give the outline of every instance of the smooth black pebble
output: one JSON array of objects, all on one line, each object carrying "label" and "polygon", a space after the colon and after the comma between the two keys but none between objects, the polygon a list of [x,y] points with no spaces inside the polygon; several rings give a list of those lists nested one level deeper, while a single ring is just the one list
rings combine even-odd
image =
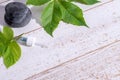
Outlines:
[{"label": "smooth black pebble", "polygon": [[8,4],[7,4],[5,8],[5,13],[6,11],[4,18],[6,23],[10,26],[16,28],[22,27],[26,25],[30,22],[32,15],[31,11],[30,10],[25,4],[18,2],[13,2]]}]

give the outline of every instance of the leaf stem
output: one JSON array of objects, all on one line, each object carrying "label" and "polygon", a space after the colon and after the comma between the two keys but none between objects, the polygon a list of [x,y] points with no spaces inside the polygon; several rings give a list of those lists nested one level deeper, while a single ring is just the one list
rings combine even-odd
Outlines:
[{"label": "leaf stem", "polygon": [[39,27],[39,28],[31,30],[31,31],[26,32],[14,37],[13,39],[16,41],[20,39],[21,37],[22,36],[33,32],[39,30],[43,28],[41,27]]},{"label": "leaf stem", "polygon": [[17,41],[18,40],[21,38],[22,35],[23,37],[24,33],[23,33],[19,35],[14,37],[13,40]]}]

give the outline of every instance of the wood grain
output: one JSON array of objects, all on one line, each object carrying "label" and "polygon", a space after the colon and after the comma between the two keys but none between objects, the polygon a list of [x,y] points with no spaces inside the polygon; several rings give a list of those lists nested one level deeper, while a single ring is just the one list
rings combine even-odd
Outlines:
[{"label": "wood grain", "polygon": [[116,42],[108,45],[103,48],[95,50],[96,51],[90,52],[89,53],[89,54],[82,56],[80,56],[68,62],[53,68],[46,71],[42,72],[37,75],[34,75],[34,76],[27,79],[25,80],[119,80],[120,78],[120,41],[118,42]]}]

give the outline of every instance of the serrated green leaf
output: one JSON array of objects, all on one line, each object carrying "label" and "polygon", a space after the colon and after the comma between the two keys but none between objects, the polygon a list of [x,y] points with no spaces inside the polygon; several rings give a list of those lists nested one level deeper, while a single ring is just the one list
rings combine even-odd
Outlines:
[{"label": "serrated green leaf", "polygon": [[61,19],[61,14],[59,6],[57,1],[54,1],[50,2],[44,10],[41,17],[42,19],[42,25],[45,31],[52,36],[53,31],[56,29]]},{"label": "serrated green leaf", "polygon": [[27,0],[27,3],[25,4],[29,4],[37,6],[42,5],[52,0]]},{"label": "serrated green leaf", "polygon": [[13,39],[13,34],[14,34],[12,29],[6,26],[4,27],[3,28],[3,35],[8,41]]},{"label": "serrated green leaf", "polygon": [[62,14],[62,19],[64,22],[69,23],[80,26],[87,26],[87,25],[84,19],[83,14],[81,9],[75,5],[69,2],[63,1],[61,1],[60,4],[61,4],[60,7]]},{"label": "serrated green leaf", "polygon": [[18,45],[16,41],[12,41],[8,46],[6,51],[4,55],[3,56],[4,63],[7,68],[8,68],[14,64],[18,61],[21,55],[21,49],[19,45]]},{"label": "serrated green leaf", "polygon": [[100,2],[101,1],[95,0],[69,0],[67,1],[72,1],[79,2],[83,4],[90,5]]}]

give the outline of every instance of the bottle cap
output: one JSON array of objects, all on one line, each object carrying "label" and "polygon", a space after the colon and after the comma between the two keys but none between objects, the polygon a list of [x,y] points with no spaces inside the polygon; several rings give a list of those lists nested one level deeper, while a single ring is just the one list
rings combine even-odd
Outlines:
[{"label": "bottle cap", "polygon": [[29,46],[34,46],[36,41],[37,40],[33,37],[27,37],[26,45]]}]

